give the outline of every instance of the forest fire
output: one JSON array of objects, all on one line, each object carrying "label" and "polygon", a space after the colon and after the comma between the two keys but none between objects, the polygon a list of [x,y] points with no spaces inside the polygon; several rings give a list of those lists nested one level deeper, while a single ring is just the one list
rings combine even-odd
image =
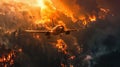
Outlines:
[{"label": "forest fire", "polygon": [[[17,57],[17,53],[22,52],[23,52],[22,56],[22,60],[21,58],[21,54],[18,60],[21,64],[24,67],[39,67],[39,62],[44,65],[48,65],[43,67],[79,67],[83,65],[85,67],[83,61],[79,59],[84,59],[84,56],[87,55],[90,60],[86,60],[89,61],[93,58],[89,52],[92,52],[91,48],[92,49],[91,44],[93,45],[93,44],[97,44],[96,41],[97,42],[103,38],[96,40],[98,39],[93,38],[91,37],[96,37],[97,35],[102,34],[101,36],[106,35],[105,33],[106,31],[111,32],[112,29],[108,29],[110,28],[105,29],[105,32],[100,29],[95,29],[98,28],[105,28],[104,25],[99,25],[96,24],[100,21],[101,22],[105,22],[106,17],[111,14],[111,9],[106,6],[99,4],[99,0],[98,1],[84,0],[33,0],[1,0],[0,5],[0,43],[4,43],[9,47],[13,47],[10,49],[0,49],[2,51],[4,51],[0,53],[0,64],[4,67],[10,66],[14,65],[15,61],[14,59],[18,58]],[[35,30],[39,31],[37,33],[33,32],[22,32],[19,30]],[[55,63],[59,65],[60,63],[60,66],[49,66],[50,63],[51,64],[55,64],[53,63],[57,60],[59,61]],[[54,28],[58,33],[58,35],[53,35],[52,36]],[[21,47],[21,49],[17,48],[17,50],[13,50],[15,46]],[[90,42],[93,40],[95,39],[95,43]],[[97,25],[96,28],[91,26],[94,26]],[[46,36],[49,35],[48,38],[43,36]],[[60,25],[62,26],[60,27],[56,27]],[[84,51],[87,51],[85,55]],[[103,24],[105,23],[101,23],[99,24]],[[90,48],[86,48],[86,47],[90,47]],[[52,63],[51,61],[52,59],[53,61]],[[108,19],[112,17],[107,18]],[[42,33],[39,32],[43,31],[42,32]],[[111,34],[112,33],[108,34],[111,35]],[[97,49],[96,46],[95,49]],[[80,61],[79,62],[79,63],[76,62]],[[112,27],[115,28],[117,27]],[[42,34],[44,33],[45,35]],[[97,34],[92,34],[95,33]],[[86,61],[84,62],[87,63]],[[23,65],[25,64],[26,66]]]},{"label": "forest fire", "polygon": [[13,66],[17,57],[17,53],[18,55],[21,51],[22,53],[22,49],[18,49],[16,50],[12,49],[8,48],[10,49],[6,48],[6,46],[4,45],[0,45],[0,55],[1,53],[0,60],[0,66],[3,67],[8,67]]},{"label": "forest fire", "polygon": [[[45,23],[54,22],[51,20],[57,21],[54,23],[58,23],[59,21],[63,21],[63,19],[58,19],[61,17],[59,13],[61,13],[65,15],[65,16],[71,18],[69,19],[73,21],[71,22],[75,22],[79,20],[83,22],[84,25],[88,24],[87,23],[96,21],[98,19],[104,19],[107,14],[109,13],[109,9],[102,8],[98,8],[99,12],[97,13],[101,13],[103,14],[98,14],[98,17],[95,11],[92,12],[92,14],[86,13],[82,13],[82,11],[85,11],[80,8],[82,7],[78,5],[75,0],[73,1],[72,6],[66,3],[63,2],[65,1],[62,1],[58,0],[57,2],[53,0],[38,0],[37,2],[39,3],[37,3],[40,8],[40,19],[36,21],[38,22],[36,22],[37,24],[41,23]],[[105,16],[102,18],[100,18],[101,16]]]},{"label": "forest fire", "polygon": [[0,66],[2,66],[2,65],[6,67],[10,66],[14,64],[15,53],[16,52],[12,51],[11,52],[7,54],[6,52],[6,55],[3,54],[0,59],[0,64],[1,62]]},{"label": "forest fire", "polygon": [[[82,21],[83,24],[85,25],[90,22],[96,21],[99,17],[99,19],[103,19],[104,18],[100,18],[104,16],[105,18],[105,15],[110,11],[107,9],[103,8],[99,8],[97,9],[99,10],[97,15],[97,11],[96,13],[94,9],[92,12],[93,13],[87,13],[86,11],[82,10],[81,6],[78,6],[80,5],[76,3],[76,0],[75,0],[71,3],[69,4],[65,2],[64,4],[64,1],[58,0],[58,2],[57,2],[53,0],[39,0],[31,1],[33,0],[29,1],[20,1],[14,0],[10,5],[11,0],[7,0],[9,1],[3,1],[1,4],[1,6],[5,6],[9,8],[10,12],[9,13],[13,12],[11,13],[15,12],[16,15],[19,16],[19,19],[24,20],[26,20],[29,24],[28,26],[43,24],[44,25],[48,24],[51,25],[49,24],[53,24],[53,22],[56,24],[58,24],[60,20],[61,21],[64,22],[65,25],[67,22],[70,23],[69,21],[75,22],[79,20]],[[7,13],[5,14],[4,12],[0,11],[0,15],[1,14],[7,15]],[[49,27],[48,25],[46,26]],[[23,15],[23,19],[22,17]],[[68,18],[70,19],[67,19]],[[67,20],[64,20],[65,19]]]},{"label": "forest fire", "polygon": [[[68,49],[67,45],[62,39],[58,39],[57,42],[56,47],[58,50],[58,52],[60,52],[62,56],[61,57],[62,61],[61,59],[61,67],[63,67],[70,66],[70,67],[74,65],[71,64],[71,60],[72,62],[75,58],[75,56],[71,54],[70,53]],[[63,62],[63,60],[64,60],[64,61]]]},{"label": "forest fire", "polygon": [[69,53],[67,51],[67,46],[62,39],[58,39],[57,42],[56,47],[58,50],[59,51],[64,53],[65,54]]},{"label": "forest fire", "polygon": [[96,21],[96,17],[95,16],[91,16],[89,17],[90,21],[94,22],[92,21]]}]

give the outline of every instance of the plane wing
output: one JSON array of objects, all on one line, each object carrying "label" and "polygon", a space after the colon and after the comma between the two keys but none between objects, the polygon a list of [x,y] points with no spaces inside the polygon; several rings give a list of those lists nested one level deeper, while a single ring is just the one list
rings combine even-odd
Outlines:
[{"label": "plane wing", "polygon": [[65,31],[71,31],[69,32],[74,31],[80,31],[80,29],[68,29]]},{"label": "plane wing", "polygon": [[46,33],[50,31],[46,30],[24,30],[25,32],[34,33]]}]

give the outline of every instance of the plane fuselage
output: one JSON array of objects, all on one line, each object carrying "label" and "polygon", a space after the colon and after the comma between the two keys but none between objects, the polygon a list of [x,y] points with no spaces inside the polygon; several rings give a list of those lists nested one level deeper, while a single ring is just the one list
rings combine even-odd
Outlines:
[{"label": "plane fuselage", "polygon": [[58,35],[65,32],[65,30],[64,26],[60,25],[55,26],[51,31],[50,30],[51,34],[56,35]]}]

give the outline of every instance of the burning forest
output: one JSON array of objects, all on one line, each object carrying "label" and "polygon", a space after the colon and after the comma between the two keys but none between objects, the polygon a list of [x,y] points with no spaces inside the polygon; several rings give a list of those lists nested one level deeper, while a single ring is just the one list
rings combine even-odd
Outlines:
[{"label": "burning forest", "polygon": [[[120,57],[119,59],[120,53],[120,29],[119,31],[120,25],[120,13],[119,15],[120,10],[119,5],[120,1],[116,0],[105,0],[107,1],[99,0],[93,0],[95,1],[89,0],[0,0],[0,67],[119,67],[120,65]],[[33,30],[29,32],[26,32],[25,32],[25,30]],[[54,34],[49,37],[46,36],[46,35]],[[42,31],[42,33],[40,32],[38,31]]]}]

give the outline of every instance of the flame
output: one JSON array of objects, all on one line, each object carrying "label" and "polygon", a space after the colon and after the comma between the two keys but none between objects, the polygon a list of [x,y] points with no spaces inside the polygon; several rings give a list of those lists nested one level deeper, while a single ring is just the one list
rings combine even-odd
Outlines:
[{"label": "flame", "polygon": [[110,12],[110,10],[106,8],[100,8],[101,13],[100,11],[99,13],[99,17],[97,18],[101,19],[105,19],[106,17]]},{"label": "flame", "polygon": [[93,16],[89,15],[89,17],[87,18],[84,16],[80,16],[79,18],[83,23],[83,25],[87,25],[88,22],[93,22],[97,20],[95,19],[97,19],[95,15],[91,15]]},{"label": "flame", "polygon": [[41,9],[45,9],[46,6],[44,0],[38,0],[38,3],[41,8]]},{"label": "flame", "polygon": [[[90,22],[94,22],[95,21],[99,18],[101,19],[105,18],[107,14],[108,14],[110,10],[108,9],[103,8],[99,8],[100,11],[99,12],[98,17],[94,12],[91,14],[87,13],[87,11],[82,10],[80,4],[79,6],[76,2],[76,0],[73,0],[70,4],[66,3],[66,0],[31,0],[27,1],[27,0],[26,1],[20,0],[13,0],[15,1],[11,0],[12,1],[8,0],[5,0],[5,3],[1,4],[0,2],[0,7],[1,7],[0,11],[0,15],[4,16],[8,16],[8,18],[13,18],[13,19],[15,18],[16,20],[16,17],[20,19],[17,19],[17,24],[19,24],[20,26],[19,22],[24,22],[21,25],[23,25],[25,27],[29,26],[30,24],[32,28],[29,29],[35,28],[33,26],[34,23],[36,28],[36,25],[39,25],[41,27],[40,25],[42,24],[46,29],[51,30],[51,25],[49,24],[53,24],[51,23],[55,22],[55,24],[62,25],[66,28],[67,21],[68,22],[76,22],[78,20],[82,21],[83,24],[86,25]],[[57,42],[58,43],[54,46],[59,50],[57,51],[63,52],[66,56],[66,54],[69,55],[72,53],[68,52],[68,46],[64,41],[63,39],[58,39]],[[12,65],[14,62],[13,58],[11,57],[15,56],[16,58],[15,51],[11,51],[11,52],[6,55],[8,56],[6,56],[3,54],[0,58],[0,62],[3,63],[9,62]],[[36,35],[33,34],[33,38],[35,38],[42,41],[42,36],[41,36],[37,34],[38,35],[34,34]],[[73,60],[76,57],[72,55],[68,58]],[[22,49],[17,50],[20,52],[22,52]],[[80,50],[82,50],[79,47],[77,48]],[[6,33],[10,33],[8,30]],[[65,67],[64,64],[63,67]]]},{"label": "flame", "polygon": [[[5,55],[4,54],[0,57],[0,63],[3,63],[4,66],[7,65],[6,63],[9,63],[11,65],[14,64],[14,59],[17,56],[15,55],[15,51],[10,51],[8,54],[6,53],[7,55]],[[5,63],[5,64],[4,64]]]},{"label": "flame", "polygon": [[101,8],[100,9],[101,11],[107,14],[110,10],[109,9]]},{"label": "flame", "polygon": [[[69,64],[68,63],[70,64],[70,67],[74,67],[73,66],[71,62],[72,61],[77,57],[70,52],[69,51],[67,44],[65,43],[63,39],[58,39],[57,42],[56,47],[60,53],[61,51],[63,55],[61,58],[62,58],[67,61],[71,61],[70,62],[66,63],[63,63],[65,62],[61,60],[61,67],[65,67]],[[65,58],[66,58],[67,59],[65,59]]]},{"label": "flame", "polygon": [[[57,19],[55,18],[60,16],[57,16],[57,13],[58,12],[60,12],[64,14],[68,17],[70,17],[73,22],[77,21],[78,20],[82,20],[84,25],[85,25],[89,22],[97,21],[96,20],[96,16],[95,15],[91,16],[89,16],[89,19],[85,19],[87,18],[85,15],[79,14],[78,10],[79,11],[80,11],[80,7],[76,4],[72,6],[74,7],[71,7],[71,8],[60,1],[58,0],[58,2],[54,1],[54,2],[50,0],[38,0],[37,2],[39,3],[37,3],[40,8],[40,17],[41,15],[40,19],[39,19],[35,21],[37,23],[35,24],[40,24],[40,23],[44,24],[47,23],[52,22],[51,18],[52,20],[54,17],[55,21]],[[59,25],[59,21],[60,21],[62,20],[57,20],[56,24],[57,22]],[[73,10],[72,8],[77,8]],[[75,0],[74,2],[76,2]],[[59,5],[56,5],[57,4]]]},{"label": "flame", "polygon": [[53,15],[56,11],[56,9],[53,5],[52,1],[50,0],[38,0],[37,2],[39,3],[37,3],[40,8],[40,20],[39,18],[36,22],[37,24],[41,23],[45,24],[43,23],[46,23],[50,22],[52,17],[53,17]]},{"label": "flame", "polygon": [[94,14],[93,16],[89,16],[90,21],[93,21],[91,22],[96,21],[96,16]]},{"label": "flame", "polygon": [[[0,10],[0,15],[7,15],[8,12],[12,16],[14,16],[12,13],[15,13],[15,15],[16,16],[25,22],[25,21],[29,23],[28,25],[38,25],[42,24],[45,25],[45,29],[46,27],[48,28],[51,26],[49,25],[53,23],[54,20],[55,24],[59,24],[59,21],[62,21],[64,25],[68,22],[70,21],[75,22],[80,20],[81,22],[82,20],[83,25],[87,25],[90,22],[96,21],[98,17],[99,18],[101,19],[105,18],[105,17],[110,10],[105,8],[99,8],[99,12],[97,16],[95,11],[91,14],[92,13],[87,13],[86,11],[82,10],[82,8],[78,3],[77,5],[76,0],[71,1],[73,2],[67,3],[67,1],[65,0],[56,0],[58,1],[54,0],[32,0],[28,1],[18,0],[14,0],[12,3],[11,0],[4,0],[5,4],[1,4],[0,2],[0,6],[3,6],[7,12],[7,13],[1,11]],[[8,8],[9,9],[6,9],[6,7],[5,6],[9,7]],[[70,19],[67,19],[68,18]]]},{"label": "flame", "polygon": [[67,54],[67,45],[62,39],[58,39],[57,41],[56,48],[60,51],[61,51],[65,54]]},{"label": "flame", "polygon": [[16,50],[14,49],[10,49],[9,47],[9,49],[5,47],[7,46],[4,45],[0,45],[0,51],[1,49],[0,53],[1,57],[0,55],[0,66],[4,67],[8,67],[14,65],[15,59],[17,58],[17,54],[20,52],[22,52],[22,49],[21,48]]}]

